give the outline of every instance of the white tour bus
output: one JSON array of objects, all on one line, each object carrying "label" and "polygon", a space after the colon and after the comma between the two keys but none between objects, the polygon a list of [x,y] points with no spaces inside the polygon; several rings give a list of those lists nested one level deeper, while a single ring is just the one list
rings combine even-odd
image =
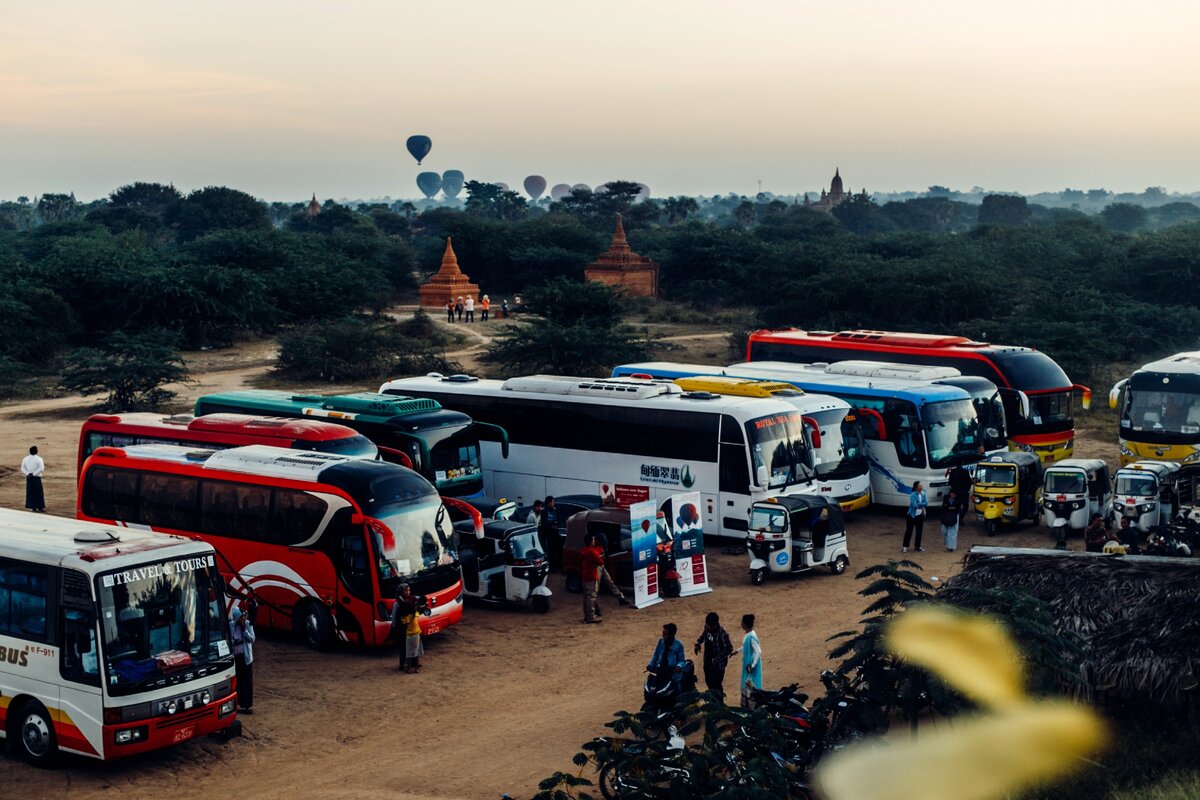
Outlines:
[{"label": "white tour bus", "polygon": [[[672,362],[645,362],[616,366],[614,376],[637,374],[672,380],[700,375],[723,375],[737,378],[786,382],[809,392],[833,395],[855,407],[863,432],[870,461],[872,501],[883,505],[907,507],[914,482],[924,483],[930,505],[940,504],[948,490],[948,470],[959,464],[971,469],[988,454],[1006,450],[1004,438],[990,426],[981,423],[972,391],[941,379],[936,380],[895,377],[890,368],[896,366],[869,362],[842,362],[830,365],[783,362],[750,362],[726,367]],[[994,410],[1003,413],[997,397]],[[986,381],[991,390],[989,397],[995,394],[995,387]]]},{"label": "white tour bus", "polygon": [[497,447],[495,454],[485,451],[484,490],[489,496],[515,498],[524,506],[547,495],[598,494],[603,483],[628,497],[647,497],[660,503],[675,492],[700,491],[705,534],[744,538],[751,503],[777,495],[813,492],[813,452],[800,414],[793,405],[779,399],[730,397],[704,392],[687,392],[671,382],[631,379],[531,376],[499,381],[460,375],[445,377],[435,374],[386,382],[380,392],[437,400],[444,407],[468,414],[474,419],[504,427],[510,439],[509,459],[500,459],[497,445],[481,442],[481,448]]},{"label": "white tour bus", "polygon": [[228,727],[235,720],[234,662],[227,623],[224,589],[211,545],[181,537],[11,510],[0,510],[0,711],[4,724],[0,729],[27,761],[43,767],[52,765],[60,751],[109,760],[174,745]]}]

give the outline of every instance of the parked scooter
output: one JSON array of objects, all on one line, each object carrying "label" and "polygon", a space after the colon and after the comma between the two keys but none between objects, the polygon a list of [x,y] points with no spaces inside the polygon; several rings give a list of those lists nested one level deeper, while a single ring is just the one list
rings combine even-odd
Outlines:
[{"label": "parked scooter", "polygon": [[643,692],[644,702],[642,707],[643,721],[648,730],[665,730],[674,717],[674,713],[679,697],[683,694],[695,691],[697,683],[694,662],[689,659],[684,661],[677,689],[673,678],[674,672],[648,672],[644,682]]},{"label": "parked scooter", "polygon": [[1177,539],[1172,535],[1155,532],[1149,535],[1143,551],[1145,555],[1172,557],[1190,557],[1192,552],[1190,547]]}]

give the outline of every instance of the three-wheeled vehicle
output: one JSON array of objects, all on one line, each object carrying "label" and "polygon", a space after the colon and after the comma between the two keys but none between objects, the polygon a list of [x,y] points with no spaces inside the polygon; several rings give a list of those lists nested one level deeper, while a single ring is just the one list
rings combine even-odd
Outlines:
[{"label": "three-wheeled vehicle", "polygon": [[1113,506],[1114,518],[1129,518],[1131,526],[1145,533],[1170,523],[1178,506],[1175,496],[1175,477],[1180,469],[1179,463],[1148,460],[1142,460],[1120,468],[1115,472],[1115,486]]},{"label": "three-wheeled vehicle", "polygon": [[1034,453],[1013,451],[992,456],[978,463],[975,470],[973,498],[977,519],[983,522],[988,536],[994,535],[1002,524],[1013,524],[1028,519],[1036,525],[1040,520],[1042,512],[1042,472],[1040,459]]},{"label": "three-wheeled vehicle", "polygon": [[[606,568],[615,583],[622,588],[633,588],[632,537],[629,509],[605,507],[573,514],[567,521],[562,567],[568,591],[581,592],[583,588],[581,569],[581,554],[586,534],[596,534],[604,547]],[[657,528],[657,563],[659,594],[664,597],[678,597],[681,590],[680,576],[676,569],[676,559],[673,540],[664,520],[660,518]]]},{"label": "three-wheeled vehicle", "polygon": [[1056,519],[1065,519],[1070,532],[1082,532],[1092,515],[1098,513],[1102,515],[1107,523],[1112,523],[1112,494],[1107,463],[1098,459],[1065,459],[1045,467],[1043,479],[1043,521],[1048,527],[1054,528]]},{"label": "three-wheeled vehicle", "polygon": [[471,519],[455,523],[462,574],[464,595],[488,602],[530,603],[536,612],[549,612],[551,592],[546,585],[549,572],[549,563],[540,549],[536,525],[508,520],[488,520],[478,526]]},{"label": "three-wheeled vehicle", "polygon": [[760,585],[768,573],[789,574],[809,571],[819,565],[828,565],[833,574],[842,574],[849,563],[846,534],[841,507],[837,502],[821,496],[798,495],[770,498],[753,504],[749,512],[749,525],[746,542],[750,563],[751,584]]}]

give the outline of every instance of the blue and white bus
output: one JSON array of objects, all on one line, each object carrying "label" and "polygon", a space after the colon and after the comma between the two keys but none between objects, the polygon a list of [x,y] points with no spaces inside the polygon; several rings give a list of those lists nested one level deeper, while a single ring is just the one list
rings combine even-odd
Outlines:
[{"label": "blue and white bus", "polygon": [[[956,465],[971,467],[986,456],[1006,449],[1001,416],[998,430],[994,424],[981,422],[973,392],[961,386],[925,379],[875,376],[875,368],[895,367],[858,362],[807,365],[788,362],[757,362],[720,366],[664,362],[645,362],[616,366],[613,377],[641,375],[670,379],[701,375],[722,375],[738,378],[787,382],[804,390],[839,397],[858,410],[871,466],[872,501],[889,506],[907,506],[914,481],[921,481],[926,487],[930,503],[940,502],[948,488],[947,472]],[[1002,415],[998,401],[995,408]]]}]

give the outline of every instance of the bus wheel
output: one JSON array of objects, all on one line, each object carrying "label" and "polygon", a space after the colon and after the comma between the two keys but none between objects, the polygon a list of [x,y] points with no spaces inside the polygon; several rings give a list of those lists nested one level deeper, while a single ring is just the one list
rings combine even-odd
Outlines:
[{"label": "bus wheel", "polygon": [[44,768],[52,767],[58,758],[58,749],[53,724],[44,706],[36,700],[30,700],[22,706],[17,717],[19,726],[18,735],[19,748],[24,759],[32,765]]},{"label": "bus wheel", "polygon": [[311,601],[297,607],[295,612],[294,621],[296,631],[304,640],[308,646],[317,651],[327,651],[332,645],[334,638],[333,624],[329,611],[318,603]]},{"label": "bus wheel", "polygon": [[662,596],[668,598],[676,598],[680,596],[681,590],[681,584],[678,579],[670,578],[666,578],[660,583],[659,591]]},{"label": "bus wheel", "polygon": [[577,574],[569,574],[565,576],[565,586],[568,591],[574,593],[582,593],[583,588],[581,576]]},{"label": "bus wheel", "polygon": [[830,566],[833,575],[840,575],[844,573],[848,565],[848,559],[843,555],[839,555]]},{"label": "bus wheel", "polygon": [[534,595],[531,600],[532,607],[537,613],[542,614],[549,612],[550,608],[550,598],[543,595]]}]

